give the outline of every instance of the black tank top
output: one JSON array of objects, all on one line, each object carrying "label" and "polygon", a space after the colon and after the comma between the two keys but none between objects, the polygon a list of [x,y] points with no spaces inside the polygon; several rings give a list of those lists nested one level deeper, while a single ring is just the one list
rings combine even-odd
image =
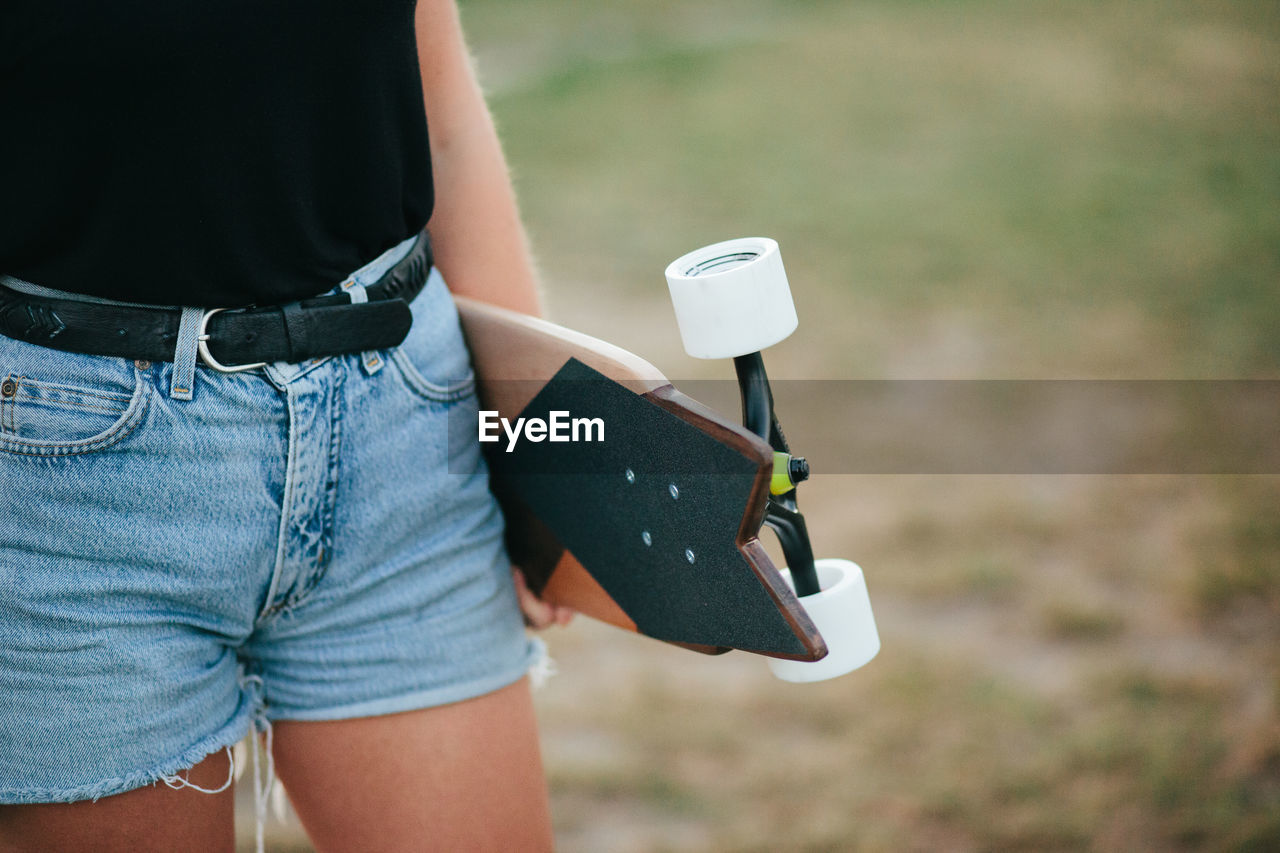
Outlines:
[{"label": "black tank top", "polygon": [[281,303],[327,290],[356,268],[424,227],[433,205],[430,159],[414,31],[414,0],[0,0],[0,271],[43,286],[128,301],[209,306]]}]

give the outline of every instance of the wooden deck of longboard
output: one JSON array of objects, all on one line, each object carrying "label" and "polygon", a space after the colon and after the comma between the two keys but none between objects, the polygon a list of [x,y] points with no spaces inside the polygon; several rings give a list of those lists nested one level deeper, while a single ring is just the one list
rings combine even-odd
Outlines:
[{"label": "wooden deck of longboard", "polygon": [[[593,374],[617,384],[741,456],[750,480],[749,494],[743,493],[737,530],[724,530],[755,577],[746,581],[764,592],[773,611],[781,617],[787,637],[780,637],[772,648],[749,649],[773,656],[809,660],[825,655],[825,644],[757,539],[766,507],[773,452],[764,441],[677,391],[656,367],[632,353],[589,336],[541,320],[455,296],[475,368],[481,407],[515,420],[569,364],[580,366],[574,376]],[[502,459],[493,454],[494,486],[508,520],[508,543],[512,559],[524,568],[533,589],[547,599],[627,630],[663,634],[640,625],[574,554],[505,478]],[[663,639],[708,653],[748,647],[740,642],[691,642],[662,635]],[[723,601],[732,602],[743,596],[726,588]],[[707,605],[719,608],[719,600]]]}]

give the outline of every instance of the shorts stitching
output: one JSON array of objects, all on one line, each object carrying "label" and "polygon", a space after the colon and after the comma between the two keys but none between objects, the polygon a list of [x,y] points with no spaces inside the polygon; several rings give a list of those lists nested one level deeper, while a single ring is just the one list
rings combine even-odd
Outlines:
[{"label": "shorts stitching", "polygon": [[290,516],[290,508],[293,504],[296,489],[297,443],[293,425],[297,416],[297,404],[293,396],[286,392],[285,401],[287,416],[284,481],[281,492],[279,522],[274,562],[264,602],[254,621],[255,629],[265,628],[278,615],[286,609],[287,601],[277,602],[288,556],[288,543]]},{"label": "shorts stitching", "polygon": [[118,443],[134,431],[141,423],[149,407],[150,396],[139,381],[138,394],[142,397],[131,407],[135,409],[131,415],[126,408],[125,416],[106,432],[92,439],[81,442],[71,442],[39,444],[0,435],[0,452],[32,457],[64,457],[78,455],[103,449]]},{"label": "shorts stitching", "polygon": [[22,390],[23,385],[30,385],[38,387],[67,391],[80,396],[95,397],[105,401],[126,402],[132,397],[128,394],[108,392],[51,382],[47,382],[23,376],[11,377],[15,382],[18,391]]},{"label": "shorts stitching", "polygon": [[15,395],[15,400],[19,396],[29,400],[34,400],[52,407],[70,406],[107,413],[119,414],[128,410],[128,405],[110,407],[88,403],[77,402],[69,400],[52,400],[35,395],[25,394]]},{"label": "shorts stitching", "polygon": [[426,379],[400,349],[392,351],[390,360],[397,368],[403,382],[416,396],[431,402],[449,404],[462,400],[475,392],[475,377],[473,373],[447,386],[439,385]]}]

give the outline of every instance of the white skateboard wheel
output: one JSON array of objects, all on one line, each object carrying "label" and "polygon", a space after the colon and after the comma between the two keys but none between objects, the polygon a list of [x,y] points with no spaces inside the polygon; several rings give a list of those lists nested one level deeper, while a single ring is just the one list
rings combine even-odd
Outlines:
[{"label": "white skateboard wheel", "polygon": [[[788,682],[811,682],[832,679],[859,668],[874,658],[880,649],[880,643],[863,574],[859,566],[851,561],[840,559],[823,559],[815,561],[821,592],[798,599],[827,643],[829,653],[825,658],[812,662],[795,661],[769,658],[768,663],[775,677]],[[789,571],[782,568],[781,573],[790,586],[792,581]]]},{"label": "white skateboard wheel", "polygon": [[798,321],[777,242],[768,238],[743,238],[710,245],[684,255],[671,263],[665,272],[684,347],[691,356],[706,359],[730,358],[759,351],[788,337],[797,327]]}]

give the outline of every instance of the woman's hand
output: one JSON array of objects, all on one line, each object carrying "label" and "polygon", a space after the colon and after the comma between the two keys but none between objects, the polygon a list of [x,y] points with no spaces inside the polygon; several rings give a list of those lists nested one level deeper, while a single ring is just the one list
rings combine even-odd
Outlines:
[{"label": "woman's hand", "polygon": [[513,578],[519,603],[526,625],[536,630],[542,630],[552,625],[567,626],[576,612],[567,607],[549,604],[537,597],[529,587],[522,571],[517,567],[513,567]]}]

